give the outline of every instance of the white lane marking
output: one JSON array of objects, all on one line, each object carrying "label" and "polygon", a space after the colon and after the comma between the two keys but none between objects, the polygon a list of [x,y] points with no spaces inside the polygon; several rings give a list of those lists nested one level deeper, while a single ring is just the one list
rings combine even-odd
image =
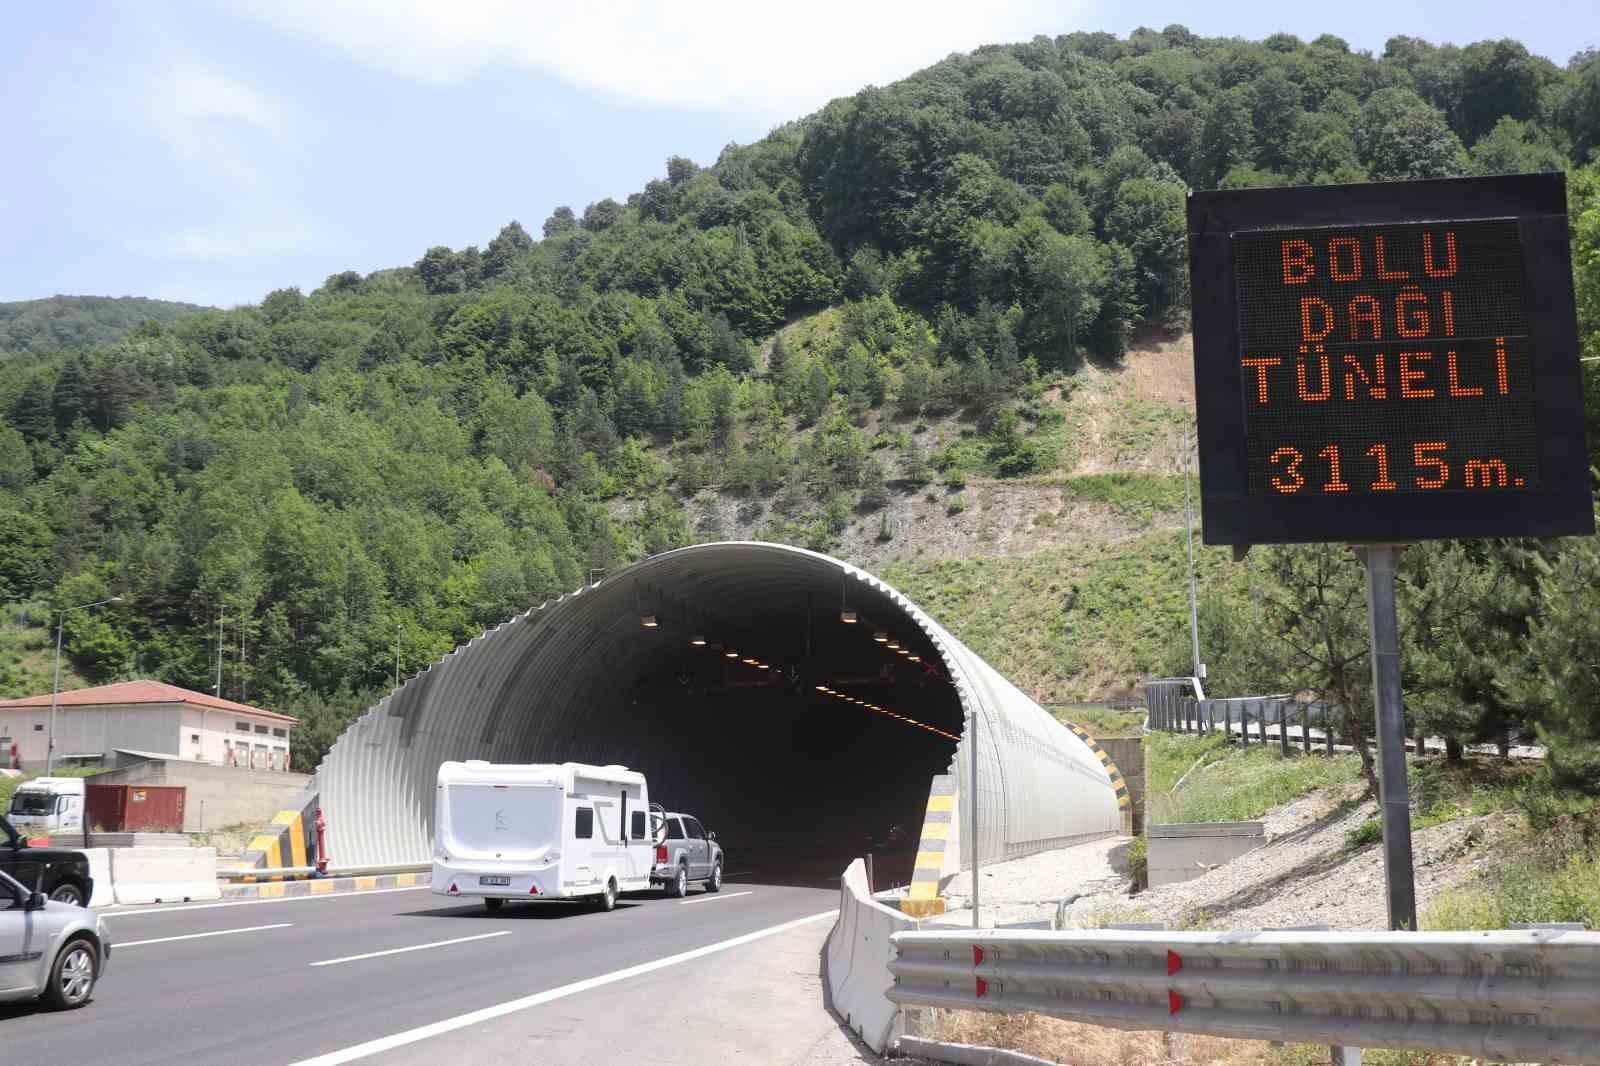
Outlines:
[{"label": "white lane marking", "polygon": [[311,967],[320,967],[410,952],[509,935],[511,930],[500,930],[502,931],[462,937],[435,942],[367,953],[310,963]]},{"label": "white lane marking", "polygon": [[679,901],[679,905],[696,903],[700,903],[722,899],[728,899],[751,895],[754,891],[743,891],[745,892],[728,893],[708,894],[692,899],[683,900]]},{"label": "white lane marking", "polygon": [[419,885],[396,888],[343,892],[333,892],[322,894],[233,901],[182,906],[160,907],[125,911],[102,909],[95,912],[109,918],[117,918],[156,914],[168,914],[209,909],[239,907],[253,905],[340,899],[401,892],[428,890],[432,885]]},{"label": "white lane marking", "polygon": [[337,1066],[538,1006],[550,1002],[733,948],[827,918],[837,917],[837,910],[830,910],[723,941],[506,1002],[290,1064],[290,1066]]},{"label": "white lane marking", "polygon": [[121,950],[133,947],[164,943],[254,932],[280,928],[290,927],[293,923],[277,923],[273,924],[181,935],[127,942],[117,942],[113,939],[113,950]]}]

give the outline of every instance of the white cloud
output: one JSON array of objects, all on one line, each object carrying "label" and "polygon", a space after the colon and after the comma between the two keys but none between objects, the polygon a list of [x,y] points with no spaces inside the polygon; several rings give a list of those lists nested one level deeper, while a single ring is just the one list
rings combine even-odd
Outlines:
[{"label": "white cloud", "polygon": [[282,103],[229,73],[186,55],[152,69],[142,78],[137,98],[148,126],[179,162],[182,174],[208,191],[202,199],[212,205],[212,219],[160,234],[134,237],[127,242],[131,250],[157,259],[205,262],[237,261],[322,247],[327,241],[269,176],[297,151],[292,113]]},{"label": "white cloud", "polygon": [[234,183],[237,192],[260,185],[260,171],[252,159],[263,139],[279,150],[287,146],[289,122],[283,107],[247,84],[216,69],[188,61],[152,71],[143,85],[142,99],[148,121],[173,152],[186,163],[199,166]]},{"label": "white cloud", "polygon": [[456,83],[486,69],[511,66],[545,73],[580,87],[673,106],[717,109],[776,121],[791,118],[869,83],[884,84],[949,54],[989,43],[1070,32],[1100,0],[1027,0],[1006,4],[951,0],[819,0],[799,5],[727,0],[626,0],[567,3],[562,10],[540,0],[352,0],[331,4],[323,0],[235,0],[239,10],[281,29],[339,48],[366,64],[410,78],[440,84]]}]

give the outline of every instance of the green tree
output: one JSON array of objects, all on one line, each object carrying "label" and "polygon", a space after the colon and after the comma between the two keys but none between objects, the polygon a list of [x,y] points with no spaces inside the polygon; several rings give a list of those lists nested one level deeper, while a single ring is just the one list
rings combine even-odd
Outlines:
[{"label": "green tree", "polygon": [[1104,226],[1107,238],[1122,245],[1132,253],[1138,266],[1136,289],[1138,301],[1148,319],[1159,322],[1179,311],[1187,296],[1187,271],[1185,217],[1186,190],[1176,182],[1154,178],[1135,178],[1124,182],[1118,187]]},{"label": "green tree", "polygon": [[1543,172],[1559,172],[1566,169],[1567,161],[1558,148],[1535,125],[1505,116],[1491,130],[1474,144],[1470,152],[1470,169],[1473,174],[1486,175]]},{"label": "green tree", "polygon": [[1355,126],[1355,139],[1361,163],[1374,180],[1398,180],[1459,175],[1467,170],[1467,158],[1460,141],[1440,112],[1408,89],[1386,88],[1373,93],[1362,107]]},{"label": "green tree", "polygon": [[570,207],[564,205],[556,208],[552,214],[544,222],[542,228],[542,234],[547,239],[560,236],[578,229],[578,223],[573,211]]},{"label": "green tree", "polygon": [[1555,114],[1571,141],[1573,158],[1581,163],[1600,162],[1595,156],[1596,149],[1600,149],[1600,48],[1590,48],[1574,57],[1568,66],[1563,85],[1556,90]]}]

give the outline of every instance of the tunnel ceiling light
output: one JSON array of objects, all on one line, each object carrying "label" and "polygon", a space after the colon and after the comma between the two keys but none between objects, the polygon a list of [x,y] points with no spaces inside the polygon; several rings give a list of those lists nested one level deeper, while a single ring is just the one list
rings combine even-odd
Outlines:
[{"label": "tunnel ceiling light", "polygon": [[922,660],[920,656],[916,655],[910,655],[909,660],[913,662],[921,662]]},{"label": "tunnel ceiling light", "polygon": [[756,665],[758,669],[763,670],[769,670],[771,665],[764,663],[757,663]]},{"label": "tunnel ceiling light", "polygon": [[704,646],[708,643],[704,636],[697,635],[691,638],[690,643],[695,646]]},{"label": "tunnel ceiling light", "polygon": [[640,623],[642,627],[649,628],[655,628],[659,626],[659,621],[657,615],[647,612],[640,615]]},{"label": "tunnel ceiling light", "polygon": [[900,648],[900,645],[898,641],[891,639],[886,643],[887,649],[896,650]]},{"label": "tunnel ceiling light", "polygon": [[759,661],[752,657],[744,657],[741,661],[748,665],[756,665]]},{"label": "tunnel ceiling light", "polygon": [[880,631],[874,634],[874,640],[879,643],[887,643],[890,639],[890,635],[886,632]]},{"label": "tunnel ceiling light", "polygon": [[829,690],[827,686],[819,684],[815,686],[816,691],[827,693]]},{"label": "tunnel ceiling light", "polygon": [[845,624],[856,624],[858,621],[858,614],[853,610],[846,609],[841,611],[840,616],[840,621]]},{"label": "tunnel ceiling light", "polygon": [[738,652],[731,648],[724,652],[724,657],[730,659],[738,659]]},{"label": "tunnel ceiling light", "polygon": [[902,648],[897,649],[897,654],[904,656],[909,656],[910,654],[909,650]]}]

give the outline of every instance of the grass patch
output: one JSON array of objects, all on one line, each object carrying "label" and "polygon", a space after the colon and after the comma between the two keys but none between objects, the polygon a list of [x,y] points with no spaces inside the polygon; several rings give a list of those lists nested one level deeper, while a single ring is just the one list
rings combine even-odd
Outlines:
[{"label": "grass patch", "polygon": [[1183,503],[1183,483],[1181,477],[1146,473],[1105,473],[1076,476],[1068,479],[1061,488],[1064,502],[1089,501],[1108,505],[1121,514],[1132,518],[1147,519],[1157,514],[1181,510]]},{"label": "grass patch", "polygon": [[[1085,701],[1135,689],[1145,675],[1180,669],[1188,660],[1184,540],[1181,530],[1158,530],[1112,542],[1073,537],[1060,548],[1027,555],[959,559],[935,558],[895,561],[881,575],[936,618],[1025,692],[1045,702]],[[1233,565],[1226,549],[1196,547],[1196,565],[1200,585],[1228,602],[1247,602],[1248,569]]]},{"label": "grass patch", "polygon": [[[1223,748],[1221,736],[1190,737],[1155,734],[1146,740],[1147,804],[1149,821],[1162,824],[1249,820],[1318,789],[1348,785],[1359,780],[1359,761],[1356,755],[1283,757],[1278,751],[1257,746],[1243,750]],[[1201,762],[1174,793],[1171,787],[1197,762]]]},{"label": "grass patch", "polygon": [[1486,758],[1469,758],[1456,767],[1438,758],[1413,762],[1410,768],[1410,788],[1413,812],[1412,823],[1414,831],[1465,818],[1516,808],[1539,771],[1538,764]]},{"label": "grass patch", "polygon": [[1600,929],[1600,851],[1592,848],[1570,851],[1557,844],[1550,844],[1491,869],[1474,883],[1438,894],[1423,911],[1419,919],[1424,930],[1504,929],[1512,922],[1583,922],[1589,930]]},{"label": "grass patch", "polygon": [[1079,725],[1097,739],[1139,736],[1147,713],[1142,709],[1128,710],[1115,710],[1108,707],[1079,705],[1081,706],[1051,708],[1057,720]]}]

